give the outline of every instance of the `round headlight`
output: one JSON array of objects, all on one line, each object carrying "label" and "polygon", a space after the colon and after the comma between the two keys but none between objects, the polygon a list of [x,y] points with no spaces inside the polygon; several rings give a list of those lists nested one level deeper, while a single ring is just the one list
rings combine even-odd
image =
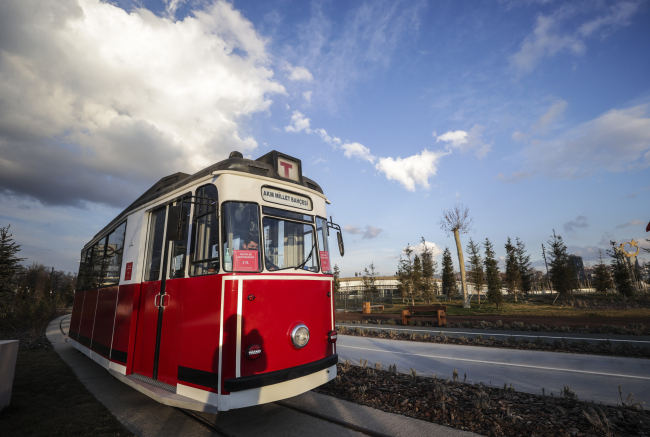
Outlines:
[{"label": "round headlight", "polygon": [[291,338],[293,345],[297,348],[301,348],[307,345],[309,338],[309,331],[307,327],[303,324],[299,324],[293,328],[291,334]]}]

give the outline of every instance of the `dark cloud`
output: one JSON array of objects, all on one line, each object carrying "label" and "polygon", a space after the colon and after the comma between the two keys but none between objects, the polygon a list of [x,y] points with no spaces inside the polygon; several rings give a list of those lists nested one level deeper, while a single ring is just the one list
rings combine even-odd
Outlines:
[{"label": "dark cloud", "polygon": [[587,218],[586,216],[579,215],[573,220],[567,222],[563,224],[563,228],[565,232],[570,233],[576,232],[577,229],[583,229],[588,227]]}]

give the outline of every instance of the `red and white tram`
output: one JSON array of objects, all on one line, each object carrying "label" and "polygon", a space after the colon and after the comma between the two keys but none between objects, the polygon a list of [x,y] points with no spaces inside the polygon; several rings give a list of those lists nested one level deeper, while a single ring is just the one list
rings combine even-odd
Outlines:
[{"label": "red and white tram", "polygon": [[337,361],[332,268],[329,259],[328,236],[330,227],[336,229],[340,254],[344,252],[339,226],[326,220],[326,197],[318,184],[302,175],[301,161],[273,150],[256,160],[245,159],[236,151],[228,158],[192,175],[177,173],[163,178],[114,219],[83,248],[68,342],[110,371],[113,375],[164,403],[207,411],[222,411],[265,403],[300,394],[335,378]]}]

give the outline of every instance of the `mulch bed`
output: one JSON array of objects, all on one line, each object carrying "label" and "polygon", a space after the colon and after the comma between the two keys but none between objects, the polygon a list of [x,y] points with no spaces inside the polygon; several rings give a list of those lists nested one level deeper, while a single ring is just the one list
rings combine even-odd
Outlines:
[{"label": "mulch bed", "polygon": [[[476,316],[451,316],[447,315],[447,323],[462,323],[466,321],[470,321],[477,324],[481,321],[489,322],[494,324],[500,319],[503,323],[511,324],[514,322],[521,322],[528,325],[551,325],[577,327],[610,325],[615,326],[628,327],[630,323],[650,325],[650,318],[646,317],[608,317],[604,318],[592,317],[559,317],[514,315]],[[348,312],[349,313],[337,312],[335,316],[337,322],[364,321],[376,319],[386,321],[393,319],[399,322],[401,318],[399,314],[367,314]],[[417,318],[423,322],[427,322],[437,324],[437,319],[435,315],[429,318],[423,317]]]},{"label": "mulch bed", "polygon": [[479,384],[464,384],[456,373],[451,381],[396,373],[396,369],[384,370],[353,366],[346,362],[338,365],[338,377],[313,391],[387,411],[489,436],[519,435],[536,436],[650,436],[650,413],[642,410],[631,398],[627,399],[621,394],[621,406],[607,406],[580,401],[567,386],[563,392],[563,397],[541,396],[518,392],[512,387],[494,388]]},{"label": "mulch bed", "polygon": [[44,326],[39,329],[10,329],[0,330],[0,339],[5,340],[19,340],[19,349],[38,351],[50,351],[55,350],[46,336],[46,326]]},{"label": "mulch bed", "polygon": [[563,339],[554,340],[551,344],[539,339],[533,342],[526,339],[519,340],[515,337],[511,337],[505,340],[499,340],[493,337],[484,338],[479,335],[472,339],[463,336],[455,337],[444,335],[436,335],[409,333],[401,333],[396,331],[338,327],[337,332],[341,335],[348,335],[375,338],[412,341],[443,344],[450,344],[513,349],[589,354],[621,357],[650,358],[650,347],[644,346],[633,346],[625,342],[616,343],[605,340],[593,345],[583,340],[569,342]]},{"label": "mulch bed", "polygon": [[[609,317],[600,319],[592,317],[539,317],[517,316],[447,316],[447,328],[490,329],[518,331],[565,332],[574,332],[596,334],[641,335],[650,335],[650,328],[646,328],[646,324],[650,325],[650,318],[641,318]],[[340,323],[372,323],[392,325],[402,325],[401,318],[395,314],[371,314],[349,313],[337,313],[336,321]],[[438,319],[434,316],[429,317],[418,317],[417,321],[411,320],[411,326],[438,326]],[[606,322],[601,324],[593,322]]]}]

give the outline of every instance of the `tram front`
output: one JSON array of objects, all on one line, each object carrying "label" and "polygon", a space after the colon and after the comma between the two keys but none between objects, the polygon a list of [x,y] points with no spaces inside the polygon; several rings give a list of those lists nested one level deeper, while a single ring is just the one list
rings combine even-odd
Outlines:
[{"label": "tram front", "polygon": [[[341,229],[326,219],[326,198],[318,185],[302,176],[300,161],[274,151],[255,161],[272,165],[277,176],[272,178],[226,170],[213,172],[220,196],[221,234],[223,262],[219,364],[222,384],[219,409],[224,410],[270,402],[300,394],[335,378],[337,362],[333,280],[328,241],[329,228]],[[342,242],[338,231],[339,247],[342,253]]]}]

